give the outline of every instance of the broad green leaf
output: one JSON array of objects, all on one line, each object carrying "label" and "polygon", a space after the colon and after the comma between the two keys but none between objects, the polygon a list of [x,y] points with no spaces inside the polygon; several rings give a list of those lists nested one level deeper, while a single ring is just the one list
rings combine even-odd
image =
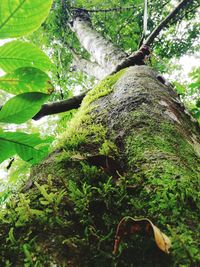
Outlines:
[{"label": "broad green leaf", "polygon": [[17,154],[24,160],[32,164],[38,163],[38,162],[46,156],[48,152],[48,148],[49,144],[54,140],[50,137],[44,140],[40,138],[37,134],[28,134],[20,132],[4,132],[0,134],[0,163],[4,161],[6,159],[16,154]]},{"label": "broad green leaf", "polygon": [[12,143],[6,142],[2,142],[1,138],[0,141],[0,163],[9,158],[15,154],[15,149]]},{"label": "broad green leaf", "polygon": [[43,71],[47,71],[51,69],[52,65],[49,58],[48,59],[47,55],[34,45],[26,42],[18,41],[13,41],[8,43],[7,43],[0,47],[0,68],[1,68],[6,72],[10,72],[19,68],[26,67],[32,67],[37,68]]},{"label": "broad green leaf", "polygon": [[49,95],[43,93],[33,92],[31,93],[26,93],[20,94],[8,100],[4,106],[2,108],[0,112],[0,122],[13,123],[19,124],[24,122],[33,117],[40,109],[42,104],[46,101],[49,96]]},{"label": "broad green leaf", "polygon": [[37,92],[50,93],[53,91],[53,87],[50,81],[50,79],[48,75],[44,72],[38,69],[29,67],[27,68],[21,68],[17,69],[11,73],[9,73],[1,77],[0,78],[0,89],[4,90],[10,93],[15,94],[23,93],[28,92]]},{"label": "broad green leaf", "polygon": [[37,29],[45,19],[49,12],[50,8],[52,4],[52,0],[17,0],[19,1],[13,0],[1,0],[0,3],[0,39],[19,37],[30,33]]}]

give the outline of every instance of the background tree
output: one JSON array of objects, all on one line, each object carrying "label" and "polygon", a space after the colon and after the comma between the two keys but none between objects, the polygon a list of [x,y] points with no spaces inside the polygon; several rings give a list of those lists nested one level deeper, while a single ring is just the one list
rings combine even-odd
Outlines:
[{"label": "background tree", "polygon": [[[150,18],[149,22],[150,36],[144,29],[142,41],[143,2],[137,1],[133,7],[128,3],[119,3],[115,1],[107,3],[96,2],[97,7],[91,9],[91,4],[80,1],[73,3],[55,1],[48,21],[39,32],[28,38],[45,46],[54,61],[53,82],[59,90],[57,95],[52,96],[52,100],[70,96],[70,91],[64,89],[83,83],[88,87],[103,77],[108,76],[99,83],[83,98],[84,94],[61,102],[43,105],[39,113],[37,111],[43,101],[32,103],[34,93],[27,95],[33,105],[37,104],[37,109],[25,116],[14,114],[14,122],[21,122],[32,116],[36,119],[42,116],[78,107],[82,101],[80,109],[72,115],[67,115],[65,121],[72,117],[65,127],[51,154],[37,166],[32,169],[30,177],[23,188],[19,189],[16,198],[10,197],[1,213],[1,260],[4,265],[49,266],[53,264],[60,266],[193,266],[198,265],[198,237],[194,230],[198,228],[198,212],[199,129],[197,124],[187,112],[172,88],[161,75],[144,65],[144,61],[149,54],[149,48],[140,44],[152,45],[153,54],[161,57],[164,62],[178,49],[177,57],[195,48],[187,45],[197,39],[198,27],[194,26],[190,32],[187,24],[192,18],[195,26],[195,13],[199,2],[183,0],[173,9],[170,2],[162,3],[156,1],[150,8]],[[186,32],[182,41],[165,46],[180,21],[184,21]],[[41,90],[48,90],[35,77],[42,77],[45,84],[47,79],[44,73],[31,69],[31,75],[25,68],[25,72]],[[30,152],[24,151],[24,159],[31,162],[34,155],[37,160],[31,163],[37,163],[39,159],[32,151],[34,146],[43,143],[32,136],[33,144]],[[96,81],[82,75],[78,76],[78,82],[74,80],[76,67],[96,77]],[[10,111],[4,104],[0,115],[6,123]],[[162,66],[154,58],[147,63],[162,71],[166,63]],[[21,68],[6,76],[7,81],[21,75]],[[158,33],[167,25],[161,42],[153,42]],[[197,71],[193,73],[196,80],[190,87],[197,91],[198,79]],[[172,238],[172,246],[171,250],[169,239],[149,219]],[[11,133],[9,140],[12,144],[18,134]],[[64,69],[68,69],[71,75],[67,81]],[[20,99],[18,105],[11,99],[17,107],[27,104]],[[113,14],[114,20],[107,19],[106,14]],[[194,113],[198,118],[198,101]],[[1,140],[10,135],[1,133]],[[132,32],[134,38],[124,38]],[[164,19],[159,25],[158,21],[163,15]],[[92,27],[92,23],[98,29],[99,34]],[[15,152],[22,155],[15,145]],[[181,85],[177,83],[177,88],[181,92]],[[79,41],[87,51],[80,48]],[[5,54],[7,44],[2,49]],[[24,84],[19,87],[27,88],[23,79]],[[35,67],[45,68],[39,64]],[[24,144],[30,142],[30,137]]]}]

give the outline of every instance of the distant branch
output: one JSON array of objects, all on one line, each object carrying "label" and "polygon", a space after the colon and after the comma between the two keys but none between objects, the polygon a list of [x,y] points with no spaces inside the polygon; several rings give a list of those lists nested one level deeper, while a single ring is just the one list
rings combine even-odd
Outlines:
[{"label": "distant branch", "polygon": [[179,17],[178,15],[177,18],[173,21],[176,22],[179,20],[180,20],[180,21],[189,14],[196,10],[199,6],[200,8],[200,3],[198,4],[190,9],[189,9],[181,16]]},{"label": "distant branch", "polygon": [[187,5],[192,4],[193,1],[189,0],[182,0],[175,9],[162,21],[161,22],[152,32],[144,42],[145,45],[150,46],[154,40],[159,34],[161,30],[167,26],[171,19],[174,19],[180,10],[186,8]]},{"label": "distant branch", "polygon": [[78,108],[81,104],[82,101],[86,94],[87,93],[83,93],[79,95],[66,100],[51,103],[42,105],[40,111],[31,119],[38,120],[45,116],[56,114],[68,111],[74,109]]},{"label": "distant branch", "polygon": [[87,9],[75,7],[71,7],[72,10],[78,10],[87,12],[91,13],[104,12],[104,13],[111,12],[120,12],[126,10],[130,10],[134,8],[135,7],[136,9],[136,6],[132,5],[134,6],[124,7],[113,8],[105,9]]}]

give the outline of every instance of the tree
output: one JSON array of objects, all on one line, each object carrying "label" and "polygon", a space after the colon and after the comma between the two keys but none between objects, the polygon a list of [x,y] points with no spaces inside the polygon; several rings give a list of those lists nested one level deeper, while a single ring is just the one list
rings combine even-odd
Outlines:
[{"label": "tree", "polygon": [[[80,42],[92,57],[84,52],[85,59],[81,58],[76,41],[72,49],[61,34],[61,39],[74,59],[74,64],[79,68],[101,80],[83,99],[83,95],[64,102],[42,106],[39,116],[35,109],[32,115],[35,119],[48,114],[68,108],[70,103],[75,108],[81,104],[53,151],[40,164],[33,167],[28,181],[18,194],[9,200],[0,214],[1,218],[1,263],[6,266],[49,266],[53,264],[57,266],[198,266],[198,206],[199,148],[199,126],[181,103],[177,94],[161,75],[145,64],[144,61],[150,52],[149,46],[163,27],[168,26],[188,16],[190,17],[192,11],[197,9],[198,2],[182,0],[146,39],[145,31],[143,45],[134,53],[128,54],[91,28],[90,11],[79,2],[80,6],[74,7],[62,0],[61,24],[69,22],[70,28],[74,31]],[[61,8],[55,0],[54,10]],[[30,154],[25,153],[25,160],[30,160]],[[137,8],[139,14],[141,9],[139,0]],[[47,77],[40,73],[46,83]],[[167,235],[172,241],[171,249]],[[115,240],[114,255],[112,252]],[[37,104],[40,108],[42,100]],[[57,75],[56,69],[53,75]]]}]

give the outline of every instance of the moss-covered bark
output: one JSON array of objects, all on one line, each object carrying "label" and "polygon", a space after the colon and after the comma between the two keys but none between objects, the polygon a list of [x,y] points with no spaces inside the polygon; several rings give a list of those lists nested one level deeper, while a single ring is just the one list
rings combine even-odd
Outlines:
[{"label": "moss-covered bark", "polygon": [[[199,151],[199,129],[181,105],[175,92],[158,81],[156,72],[145,66],[135,66],[124,70],[104,80],[91,91],[85,98],[81,107],[67,127],[66,131],[60,139],[54,152],[43,162],[32,171],[31,178],[35,183],[28,189],[11,200],[6,209],[1,212],[0,243],[1,241],[0,258],[2,266],[66,266],[116,266],[120,267],[133,266],[198,266],[199,259],[198,252],[199,233],[198,228],[199,217],[198,210],[199,204],[198,199],[200,159],[198,155]],[[170,255],[166,255],[157,248],[153,237],[141,233],[124,238],[117,256],[112,255],[116,227],[123,216],[131,216],[136,218],[145,217],[149,218],[164,232],[172,238],[172,247]]]}]

